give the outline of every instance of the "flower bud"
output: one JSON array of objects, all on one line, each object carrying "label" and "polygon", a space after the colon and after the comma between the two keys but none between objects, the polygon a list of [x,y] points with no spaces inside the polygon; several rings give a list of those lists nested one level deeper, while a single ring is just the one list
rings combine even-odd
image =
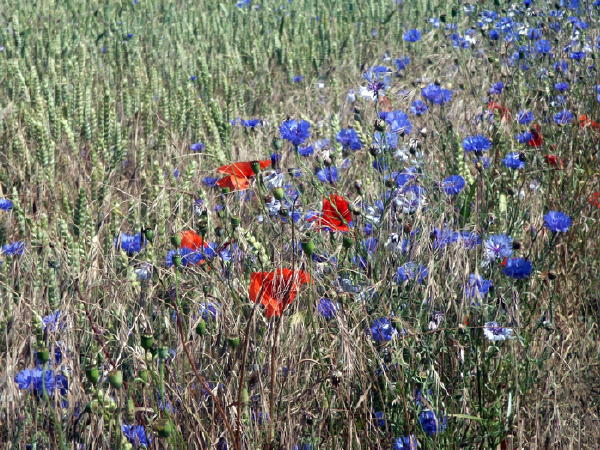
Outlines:
[{"label": "flower bud", "polygon": [[153,336],[148,334],[149,335],[142,335],[141,338],[141,344],[142,348],[146,350],[150,350],[153,347],[154,343],[154,338]]},{"label": "flower bud", "polygon": [[144,370],[140,370],[138,373],[138,377],[145,383],[148,383],[149,377],[149,371],[145,369]]},{"label": "flower bud", "polygon": [[171,243],[174,247],[179,248],[181,244],[182,240],[182,238],[180,234],[176,234],[171,237]]},{"label": "flower bud", "polygon": [[252,170],[254,174],[258,174],[259,173],[261,169],[260,162],[258,161],[253,161],[251,165]]},{"label": "flower bud", "polygon": [[381,119],[376,119],[374,123],[374,127],[376,131],[383,132],[385,129],[385,125],[386,127],[385,121]]},{"label": "flower bud", "polygon": [[99,369],[97,366],[91,366],[87,368],[86,368],[85,372],[87,379],[91,382],[89,383],[96,384],[98,381],[100,376]]},{"label": "flower bud", "polygon": [[206,332],[207,326],[205,321],[201,319],[196,326],[195,330],[198,335],[202,336],[206,334]]},{"label": "flower bud", "polygon": [[155,235],[154,231],[152,229],[148,228],[146,228],[143,233],[146,240],[150,241],[148,242],[153,242]]},{"label": "flower bud", "polygon": [[168,419],[161,419],[154,423],[153,427],[159,437],[167,438],[171,435],[174,430],[174,426],[172,422]]},{"label": "flower bud", "polygon": [[348,236],[344,236],[342,242],[343,247],[344,249],[348,249],[352,248],[353,244],[353,240],[349,237]]},{"label": "flower bud", "polygon": [[110,385],[114,388],[117,389],[121,388],[123,383],[123,376],[122,371],[118,370],[112,370],[114,371],[110,372],[108,376]]},{"label": "flower bud", "polygon": [[160,359],[164,359],[168,358],[169,355],[169,351],[168,347],[164,346],[160,346],[162,347],[159,347],[157,352],[158,356]]},{"label": "flower bud", "polygon": [[241,222],[240,218],[236,217],[231,217],[230,220],[230,222],[232,226],[234,229],[238,227],[239,226]]},{"label": "flower bud", "polygon": [[50,359],[50,355],[48,349],[42,347],[36,352],[36,356],[39,361],[43,364],[47,363]]},{"label": "flower bud", "polygon": [[315,245],[313,241],[311,240],[307,240],[309,241],[305,241],[301,242],[301,246],[303,250],[307,255],[309,257],[311,257],[314,253]]},{"label": "flower bud", "polygon": [[285,196],[285,192],[283,188],[279,187],[273,190],[273,196],[278,200],[282,200]]},{"label": "flower bud", "polygon": [[178,254],[177,254],[173,256],[173,262],[174,266],[178,268],[182,266],[182,256]]},{"label": "flower bud", "polygon": [[230,347],[235,349],[236,348],[240,345],[240,338],[238,337],[228,337],[226,340],[227,343]]}]

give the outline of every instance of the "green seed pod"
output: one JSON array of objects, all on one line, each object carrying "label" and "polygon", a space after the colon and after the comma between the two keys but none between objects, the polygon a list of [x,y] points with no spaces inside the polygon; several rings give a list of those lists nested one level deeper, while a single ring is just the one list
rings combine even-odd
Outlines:
[{"label": "green seed pod", "polygon": [[232,226],[234,229],[238,227],[239,226],[241,222],[240,218],[236,217],[231,217],[230,220],[230,222]]},{"label": "green seed pod", "polygon": [[255,173],[253,174],[257,174],[259,173],[261,169],[260,164],[258,161],[253,161],[251,165],[252,169],[252,171]]},{"label": "green seed pod", "polygon": [[154,337],[151,335],[142,335],[141,338],[141,344],[142,348],[146,350],[150,350],[153,347],[154,343]]},{"label": "green seed pod", "polygon": [[99,367],[95,366],[91,366],[85,369],[85,371],[87,379],[93,384],[97,383],[100,377]]},{"label": "green seed pod", "polygon": [[122,386],[123,382],[123,376],[122,371],[118,370],[112,370],[114,371],[110,372],[108,376],[110,385],[114,388],[119,390]]},{"label": "green seed pod", "polygon": [[273,190],[273,194],[274,198],[278,200],[282,200],[285,196],[285,192],[283,188],[279,187]]},{"label": "green seed pod", "polygon": [[173,262],[174,266],[178,268],[182,266],[182,256],[178,254],[173,256]]}]

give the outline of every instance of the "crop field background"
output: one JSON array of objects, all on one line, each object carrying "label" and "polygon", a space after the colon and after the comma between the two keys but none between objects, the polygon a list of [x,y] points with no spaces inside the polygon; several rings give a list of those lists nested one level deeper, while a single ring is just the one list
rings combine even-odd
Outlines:
[{"label": "crop field background", "polygon": [[599,291],[600,249],[600,0],[449,1],[433,0],[122,0],[0,0],[0,448],[397,449],[575,449],[600,447]]}]

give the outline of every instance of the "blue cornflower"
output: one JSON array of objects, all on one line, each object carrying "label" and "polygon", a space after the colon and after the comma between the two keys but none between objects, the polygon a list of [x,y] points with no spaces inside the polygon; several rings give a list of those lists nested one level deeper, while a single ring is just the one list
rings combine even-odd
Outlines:
[{"label": "blue cornflower", "polygon": [[556,90],[559,92],[564,92],[569,89],[569,83],[567,82],[559,82],[554,85],[555,90]]},{"label": "blue cornflower", "polygon": [[13,202],[8,199],[4,198],[0,198],[0,210],[2,210],[7,211],[12,209],[13,207]]},{"label": "blue cornflower", "polygon": [[492,145],[490,140],[484,136],[480,135],[470,136],[466,137],[463,141],[463,147],[466,152],[481,152],[486,151],[491,148]]},{"label": "blue cornflower", "polygon": [[483,244],[484,248],[484,258],[488,261],[495,259],[500,259],[507,258],[511,256],[513,252],[513,241],[511,237],[507,235],[503,234],[496,234],[498,235],[493,235],[487,238]]},{"label": "blue cornflower", "polygon": [[374,132],[374,142],[378,147],[383,149],[388,148],[393,149],[397,148],[398,142],[398,133],[388,132],[383,133],[379,132]]},{"label": "blue cornflower", "polygon": [[422,89],[422,96],[427,100],[435,104],[443,104],[449,102],[452,98],[452,91],[450,90],[441,88],[438,84],[430,83],[429,85]]},{"label": "blue cornflower", "polygon": [[442,249],[453,243],[457,241],[459,237],[459,233],[455,231],[448,228],[438,229],[437,228],[432,232],[433,244],[433,249]]},{"label": "blue cornflower", "polygon": [[315,151],[315,148],[311,145],[304,147],[298,147],[298,154],[301,156],[308,156],[312,155]]},{"label": "blue cornflower", "polygon": [[412,29],[404,33],[403,38],[405,41],[410,42],[416,42],[420,40],[421,38],[421,32],[417,29]]},{"label": "blue cornflower", "polygon": [[391,340],[397,334],[397,330],[393,326],[389,319],[384,317],[375,320],[370,327],[369,331],[374,341],[379,342],[386,342]]},{"label": "blue cornflower", "polygon": [[491,87],[488,92],[490,94],[497,94],[495,95],[501,94],[505,86],[503,82],[495,82]]},{"label": "blue cornflower", "polygon": [[[404,214],[411,214],[415,212],[420,208],[425,206],[427,203],[426,190],[420,186],[409,184],[401,188],[394,199],[395,206],[401,209]],[[399,184],[399,180],[407,175],[401,174],[396,179],[397,184]]]},{"label": "blue cornflower", "polygon": [[318,169],[316,172],[317,178],[322,182],[327,182],[332,184],[338,181],[338,169],[334,166],[326,166],[328,167]]},{"label": "blue cornflower", "polygon": [[220,306],[211,302],[206,302],[201,304],[200,303],[199,313],[203,320],[207,321],[216,319],[218,312],[218,307]]},{"label": "blue cornflower", "polygon": [[122,232],[119,237],[115,238],[114,245],[115,243],[115,248],[119,249],[119,248],[126,252],[128,256],[132,256],[137,253],[141,251],[145,244],[145,241],[143,237],[141,232],[134,234],[130,235]]},{"label": "blue cornflower", "polygon": [[202,181],[204,185],[211,187],[215,186],[217,182],[220,179],[217,177],[213,177],[209,176],[203,178]]},{"label": "blue cornflower", "polygon": [[482,243],[482,239],[477,233],[469,231],[459,231],[459,239],[467,249],[472,249],[481,244]]},{"label": "blue cornflower", "polygon": [[573,113],[572,113],[566,109],[554,115],[553,119],[554,119],[555,123],[562,125],[569,123],[573,121],[574,117]]},{"label": "blue cornflower", "polygon": [[408,262],[398,268],[394,279],[396,283],[400,284],[409,280],[415,280],[421,285],[425,279],[428,275],[428,269],[424,265],[413,262]]},{"label": "blue cornflower", "polygon": [[586,52],[582,51],[572,51],[574,52],[569,52],[568,56],[570,60],[571,59],[577,61],[579,61],[585,58],[586,56]]},{"label": "blue cornflower", "polygon": [[485,336],[488,340],[493,341],[502,341],[513,338],[513,330],[509,328],[501,327],[497,322],[493,321],[485,323],[483,330]]},{"label": "blue cornflower", "polygon": [[419,442],[415,436],[411,434],[411,435],[399,437],[394,441],[392,449],[395,450],[417,450],[420,446]]},{"label": "blue cornflower", "polygon": [[517,116],[517,120],[519,124],[526,125],[530,124],[534,119],[534,114],[530,111],[523,110],[518,112]]},{"label": "blue cornflower", "polygon": [[464,189],[465,185],[465,181],[463,177],[459,175],[451,175],[443,180],[442,185],[445,193],[449,195],[456,195],[460,193]]},{"label": "blue cornflower", "polygon": [[304,76],[302,75],[297,75],[293,77],[292,80],[295,83],[299,83],[303,81],[304,80]]},{"label": "blue cornflower", "polygon": [[57,390],[63,395],[66,395],[68,388],[68,380],[63,374],[59,373],[55,374],[52,370],[48,369],[32,368],[34,369],[24,369],[17,374],[14,379],[17,384],[19,389],[24,390],[30,390],[39,396],[44,394],[44,391],[51,395]]},{"label": "blue cornflower", "polygon": [[63,314],[60,310],[58,310],[48,315],[43,317],[42,320],[44,326],[44,330],[48,332],[54,332],[60,329],[64,329],[66,325],[64,320],[59,320]]},{"label": "blue cornflower", "polygon": [[281,138],[290,141],[294,146],[298,146],[303,143],[309,138],[310,134],[310,129],[311,125],[307,121],[301,120],[285,120],[280,126],[280,132]]},{"label": "blue cornflower", "polygon": [[403,58],[398,58],[394,60],[394,66],[395,64],[397,70],[400,71],[404,70],[409,64],[410,62],[410,58],[408,57],[401,57]]},{"label": "blue cornflower", "polygon": [[[183,266],[188,266],[197,264],[201,262],[206,258],[202,251],[195,251],[185,247],[180,249],[175,250],[171,250],[167,253],[166,260],[166,266],[169,267],[173,266],[175,264],[174,257],[177,255],[181,256],[181,262]],[[202,250],[206,252],[207,248],[204,248]]]},{"label": "blue cornflower", "polygon": [[550,231],[555,232],[567,232],[572,224],[572,220],[570,216],[561,212],[557,211],[549,211],[544,217],[544,224]]},{"label": "blue cornflower", "polygon": [[21,241],[16,241],[2,246],[2,253],[6,255],[21,255],[24,253],[25,247],[25,243]]},{"label": "blue cornflower", "polygon": [[423,410],[419,415],[419,421],[425,433],[431,436],[443,431],[447,428],[447,417],[445,416],[439,417],[439,413],[437,414],[430,410]]},{"label": "blue cornflower", "polygon": [[515,152],[511,152],[506,154],[502,161],[502,162],[507,168],[514,169],[521,169],[525,167],[525,163],[524,158],[519,153]]},{"label": "blue cornflower", "polygon": [[122,425],[122,431],[125,436],[132,445],[148,447],[152,441],[151,437],[147,435],[144,426],[140,425]]},{"label": "blue cornflower", "polygon": [[410,134],[412,130],[412,124],[409,119],[407,114],[400,110],[396,110],[391,112],[380,112],[379,117],[385,121],[390,127],[391,131],[395,133],[406,134]]},{"label": "blue cornflower", "polygon": [[506,265],[503,270],[503,273],[508,276],[517,279],[523,279],[528,277],[531,273],[533,269],[531,262],[523,258],[511,258],[507,260]]},{"label": "blue cornflower", "polygon": [[190,147],[189,147],[191,151],[198,152],[205,150],[206,146],[204,143],[200,142],[198,142],[191,144]]},{"label": "blue cornflower", "polygon": [[336,139],[345,149],[359,150],[362,146],[362,143],[359,137],[357,131],[351,128],[343,129],[337,134]]},{"label": "blue cornflower", "polygon": [[475,274],[470,274],[469,279],[465,286],[465,294],[467,298],[473,298],[471,297],[481,298],[485,297],[493,286],[492,281],[484,279],[480,276]]},{"label": "blue cornflower", "polygon": [[418,100],[414,100],[411,104],[410,111],[413,115],[420,116],[424,114],[428,111],[428,107],[423,101],[416,99]]},{"label": "blue cornflower", "polygon": [[382,428],[384,428],[386,424],[384,413],[383,411],[375,411],[373,415],[374,421],[376,426]]},{"label": "blue cornflower", "polygon": [[537,53],[542,54],[547,54],[551,52],[552,47],[549,41],[545,39],[541,39],[535,42],[535,49]]},{"label": "blue cornflower", "polygon": [[541,38],[542,36],[542,31],[541,29],[536,27],[537,28],[530,28],[527,33],[527,37],[531,40],[537,40]]},{"label": "blue cornflower", "polygon": [[519,143],[525,144],[532,140],[533,139],[533,135],[534,134],[529,131],[524,132],[516,135],[515,138]]},{"label": "blue cornflower", "polygon": [[553,69],[558,72],[566,72],[568,69],[569,64],[567,61],[561,60],[562,61],[558,61],[553,64]]},{"label": "blue cornflower", "polygon": [[390,76],[391,70],[384,66],[375,66],[366,71],[363,75],[363,78],[368,81],[368,89],[373,92],[374,96],[379,96],[379,91],[384,91],[388,89],[391,84],[391,80]]},{"label": "blue cornflower", "polygon": [[328,298],[320,298],[317,308],[318,312],[325,320],[329,321],[335,318],[337,312],[339,308],[339,305]]},{"label": "blue cornflower", "polygon": [[262,120],[257,118],[253,118],[255,119],[250,119],[246,120],[242,119],[241,121],[241,125],[247,128],[249,128],[253,129],[262,124]]}]

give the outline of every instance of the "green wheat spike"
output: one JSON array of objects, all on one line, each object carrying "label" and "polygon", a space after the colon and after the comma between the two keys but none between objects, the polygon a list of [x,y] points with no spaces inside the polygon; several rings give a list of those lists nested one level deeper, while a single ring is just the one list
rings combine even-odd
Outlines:
[{"label": "green wheat spike", "polygon": [[11,199],[13,203],[13,210],[16,216],[17,221],[18,231],[21,236],[27,236],[27,220],[24,212],[20,202],[18,192],[16,186],[13,186],[11,193]]}]

